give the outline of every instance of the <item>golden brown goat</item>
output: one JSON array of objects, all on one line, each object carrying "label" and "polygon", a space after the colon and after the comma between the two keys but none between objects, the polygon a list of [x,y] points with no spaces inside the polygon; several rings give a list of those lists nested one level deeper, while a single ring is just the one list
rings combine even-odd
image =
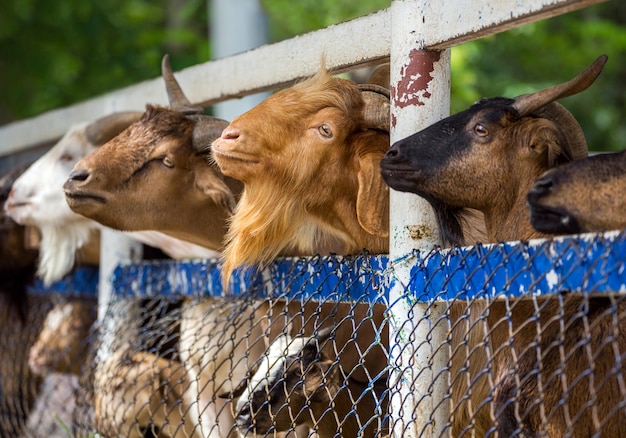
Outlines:
[{"label": "golden brown goat", "polygon": [[545,233],[565,234],[589,232],[599,232],[626,228],[626,151],[614,153],[600,154],[560,166],[547,172],[535,182],[527,197],[530,213],[530,220],[534,228]]},{"label": "golden brown goat", "polygon": [[378,171],[380,161],[389,146],[389,102],[387,89],[371,85],[362,91],[354,82],[333,77],[323,69],[314,77],[272,95],[249,111],[237,117],[213,144],[213,156],[223,173],[244,182],[244,190],[231,221],[224,253],[223,279],[226,285],[233,270],[242,265],[264,265],[279,255],[327,253],[350,254],[366,249],[374,253],[383,253],[388,251],[388,190]]},{"label": "golden brown goat", "polygon": [[163,60],[162,69],[171,108],[148,106],[141,119],[87,157],[77,163],[64,186],[67,201],[72,210],[112,228],[129,231],[154,230],[218,251],[222,249],[229,216],[234,208],[241,185],[237,180],[223,176],[215,164],[208,163],[211,143],[229,123],[203,114],[201,108],[191,106],[173,75],[166,55]]},{"label": "golden brown goat", "polygon": [[[610,369],[621,362],[612,349],[617,344],[617,351],[626,351],[626,337],[618,334],[626,329],[626,321],[616,323],[609,312],[611,299],[566,295],[532,301],[522,300],[512,305],[496,299],[490,306],[484,320],[487,326],[485,333],[475,313],[478,308],[471,305],[467,324],[460,324],[459,315],[452,315],[452,369],[453,435],[458,436],[471,429],[480,437],[496,429],[502,437],[520,433],[525,437],[544,433],[552,437],[568,435],[590,436],[598,431],[607,436],[617,435],[626,428],[626,417],[619,407],[624,397],[620,390],[623,368]],[[572,80],[545,90],[511,99],[499,98],[482,100],[463,112],[447,118],[393,145],[380,165],[385,181],[394,189],[417,193],[429,201],[436,210],[453,211],[470,207],[484,212],[489,242],[543,237],[531,227],[526,206],[526,194],[535,180],[549,168],[587,155],[586,143],[581,129],[571,114],[554,101],[585,90],[602,71],[607,56],[602,56],[589,68]],[[443,234],[454,238],[460,226],[440,221]],[[583,339],[592,340],[587,346],[588,354],[577,354]],[[487,357],[483,339],[488,339],[493,356]],[[609,332],[619,335],[614,345],[607,338]],[[489,387],[489,373],[495,384],[493,392]],[[595,408],[587,406],[590,397],[594,397]],[[552,352],[556,345],[562,345],[561,353]],[[468,359],[464,354],[467,350],[473,352]],[[465,366],[469,377],[461,374]],[[626,311],[619,304],[620,314]]]}]

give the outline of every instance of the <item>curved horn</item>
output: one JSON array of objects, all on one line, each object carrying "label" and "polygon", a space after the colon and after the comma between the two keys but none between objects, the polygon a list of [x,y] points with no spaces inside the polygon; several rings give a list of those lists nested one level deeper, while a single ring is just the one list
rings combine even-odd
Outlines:
[{"label": "curved horn", "polygon": [[533,93],[518,96],[515,100],[513,106],[518,112],[522,116],[530,114],[547,104],[558,99],[566,97],[582,92],[592,84],[601,72],[608,58],[608,55],[602,55],[596,59],[592,65],[574,78],[564,83]]},{"label": "curved horn", "polygon": [[102,117],[89,124],[85,130],[85,135],[88,141],[93,145],[100,146],[104,144],[120,133],[133,123],[139,120],[143,114],[142,112],[132,111],[114,113],[103,117]]},{"label": "curved horn", "polygon": [[365,105],[363,111],[363,115],[367,126],[373,129],[377,129],[389,132],[390,128],[390,103],[389,99],[390,95],[389,90],[381,86],[373,84],[358,84],[357,86],[361,92]]},{"label": "curved horn", "polygon": [[193,117],[193,119],[196,123],[193,131],[192,146],[195,151],[204,152],[210,150],[212,142],[216,139],[221,136],[222,132],[229,124],[227,121],[207,115],[198,115]]},{"label": "curved horn", "polygon": [[175,78],[169,62],[169,55],[165,54],[162,60],[162,76],[165,82],[166,89],[170,105],[171,108],[180,112],[187,114],[195,114],[202,113],[204,109],[192,105],[185,95],[180,85]]},{"label": "curved horn", "polygon": [[539,117],[551,120],[558,126],[566,127],[562,131],[567,140],[568,144],[569,150],[564,152],[569,154],[572,160],[583,158],[588,156],[588,148],[583,130],[578,122],[572,114],[563,106],[557,102],[551,102],[532,113]]},{"label": "curved horn", "polygon": [[369,84],[376,84],[389,89],[390,83],[390,63],[385,64],[381,65],[374,69],[369,78],[367,82]]}]

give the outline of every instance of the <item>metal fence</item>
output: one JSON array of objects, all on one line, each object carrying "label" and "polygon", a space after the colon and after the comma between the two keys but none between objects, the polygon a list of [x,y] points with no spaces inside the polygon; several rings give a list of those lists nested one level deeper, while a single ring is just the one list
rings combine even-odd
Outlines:
[{"label": "metal fence", "polygon": [[[390,255],[321,256],[278,260],[262,270],[237,270],[230,295],[221,292],[218,261],[173,262],[165,261],[116,265],[119,259],[108,260],[97,277],[92,270],[80,271],[53,288],[31,288],[31,317],[23,326],[5,317],[0,338],[0,436],[237,436],[389,436],[619,436],[626,428],[622,326],[626,236],[625,232],[439,250],[434,223],[423,201],[412,195],[392,193]],[[595,2],[591,1],[537,1],[477,5],[482,22],[469,12],[461,15],[455,2],[393,2],[391,9],[325,31],[187,71],[181,81],[199,86],[198,77],[209,71],[218,76],[236,64],[256,65],[271,52],[299,46],[309,62],[285,74],[261,69],[253,80],[235,75],[233,81],[247,84],[244,90],[224,84],[193,94],[199,102],[207,103],[284,84],[313,72],[325,47],[309,42],[371,27],[382,36],[370,48],[327,56],[327,66],[342,71],[390,57],[392,85],[392,142],[447,114],[449,46]],[[29,352],[42,331],[48,311],[65,300],[87,302],[94,309],[97,290],[100,294],[98,319],[88,310],[89,329],[79,343],[79,358],[62,371],[36,376],[28,365]],[[418,72],[426,59],[433,77],[427,98],[403,79]],[[94,100],[80,109],[84,115],[126,107],[118,95]],[[22,124],[4,129],[9,138],[24,128]],[[356,42],[359,38],[348,38],[345,52]],[[415,223],[426,232],[415,238]],[[38,124],[55,115],[44,115]],[[109,278],[109,266],[117,266]]]},{"label": "metal fence", "polygon": [[[262,271],[238,271],[234,296],[221,294],[218,262],[204,261],[185,262],[159,261],[117,267],[113,280],[114,294],[103,320],[114,324],[95,323],[86,339],[90,346],[77,374],[55,373],[38,387],[17,363],[34,340],[37,324],[4,326],[2,356],[16,359],[2,364],[3,400],[0,421],[4,436],[23,429],[27,436],[67,436],[63,424],[76,436],[230,436],[247,430],[250,436],[274,436],[275,430],[305,436],[330,430],[341,436],[470,436],[476,435],[523,436],[542,433],[551,436],[610,436],[624,426],[626,398],[622,358],[626,349],[621,330],[624,320],[626,231],[525,243],[510,243],[412,253],[392,263],[387,256],[320,257],[278,260]],[[246,422],[237,397],[226,398],[242,380],[250,384],[267,351],[286,333],[292,341],[322,332],[332,327],[329,338],[310,350],[302,348],[287,352],[289,342],[282,346],[280,375],[297,377],[278,381],[273,371],[264,374],[269,383],[258,386],[250,416],[259,418]],[[94,290],[97,280],[81,271],[57,288],[58,293],[74,291],[67,300],[85,299],[85,291]],[[394,267],[399,263],[410,265],[410,280],[402,285],[403,294],[390,302],[388,289],[399,277]],[[64,299],[34,293],[34,320]],[[21,382],[17,397],[4,382]],[[437,330],[446,333],[442,342],[436,344]],[[389,324],[396,324],[395,336],[389,334]],[[419,355],[426,366],[415,367]],[[397,320],[405,311],[409,318]]]}]

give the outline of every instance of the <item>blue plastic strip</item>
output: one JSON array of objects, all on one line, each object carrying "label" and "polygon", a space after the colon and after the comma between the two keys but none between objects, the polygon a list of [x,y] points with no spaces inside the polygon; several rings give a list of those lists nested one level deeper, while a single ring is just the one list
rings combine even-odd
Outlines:
[{"label": "blue plastic strip", "polygon": [[99,270],[98,266],[80,266],[62,279],[46,287],[40,279],[36,279],[32,284],[27,287],[28,294],[59,294],[74,295],[97,296],[98,292],[99,274]]},{"label": "blue plastic strip", "polygon": [[196,296],[253,295],[259,298],[286,298],[303,300],[310,299],[343,301],[386,302],[386,288],[384,288],[384,272],[388,263],[387,255],[378,256],[282,258],[269,265],[266,270],[238,269],[232,275],[228,294],[223,293],[220,277],[222,265],[213,261],[164,261],[117,266],[113,274],[113,289],[118,296],[142,296],[175,295]]},{"label": "blue plastic strip", "polygon": [[[587,293],[605,293],[626,292],[626,231],[619,233],[592,234],[529,242],[511,242],[494,245],[483,245],[407,255],[413,262],[410,281],[406,288],[407,297],[412,301],[427,302],[434,300],[469,299],[505,294],[512,297],[547,294],[568,291]],[[228,295],[222,292],[220,263],[214,260],[176,261],[172,260],[117,266],[113,276],[113,288],[118,296],[156,296],[160,295],[211,296],[253,295],[259,298],[267,297],[306,300],[356,301],[388,304],[389,283],[393,278],[393,265],[386,255],[360,255],[348,257],[335,256],[279,259],[263,270],[239,269],[234,272]],[[29,293],[56,293],[78,295],[96,295],[98,290],[98,267],[79,267],[62,280],[46,287],[38,280],[28,287]]]},{"label": "blue plastic strip", "polygon": [[536,295],[565,292],[600,293],[626,292],[626,273],[624,269],[626,258],[626,233],[608,233],[597,235],[593,234],[533,242],[513,242],[494,245],[480,245],[464,248],[457,248],[447,251],[429,253],[424,255],[416,254],[417,261],[412,269],[410,289],[418,301],[425,302],[434,300],[467,299],[479,297],[494,297],[501,294],[514,297],[532,294]]}]

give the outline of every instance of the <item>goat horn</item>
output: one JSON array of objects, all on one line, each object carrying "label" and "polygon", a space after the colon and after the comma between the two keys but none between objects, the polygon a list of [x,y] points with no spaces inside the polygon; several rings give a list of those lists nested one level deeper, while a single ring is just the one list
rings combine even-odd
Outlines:
[{"label": "goat horn", "polygon": [[128,111],[124,112],[118,112],[100,118],[88,125],[85,131],[85,135],[88,141],[93,145],[100,146],[104,144],[120,133],[133,123],[139,120],[143,114],[142,112],[132,111]]},{"label": "goat horn", "polygon": [[534,112],[545,105],[558,99],[570,96],[581,92],[588,88],[596,79],[601,72],[608,58],[608,55],[601,55],[585,70],[572,79],[564,83],[533,93],[518,96],[512,106],[516,109],[521,116],[525,116]]},{"label": "goat horn", "polygon": [[571,160],[583,158],[588,156],[588,147],[584,133],[580,125],[573,115],[563,106],[557,102],[551,102],[532,113],[539,117],[551,120],[558,126],[564,127],[562,131],[567,140],[567,145]]},{"label": "goat horn", "polygon": [[390,84],[390,63],[385,64],[381,65],[374,69],[369,78],[367,82],[369,84],[374,84],[382,86],[382,87],[389,88]]},{"label": "goat horn", "polygon": [[198,115],[193,117],[196,123],[193,132],[192,146],[195,151],[202,152],[210,150],[211,145],[214,140],[221,136],[222,132],[229,124],[227,121],[207,115]]},{"label": "goat horn", "polygon": [[365,105],[363,111],[363,115],[367,126],[373,129],[377,129],[389,132],[390,128],[390,104],[389,100],[390,96],[389,90],[384,87],[374,84],[357,84],[358,87],[362,94]]},{"label": "goat horn", "polygon": [[193,106],[185,95],[179,83],[175,78],[169,62],[169,55],[165,54],[162,60],[162,76],[165,82],[166,89],[170,105],[171,108],[180,112],[187,114],[195,114],[202,113],[203,109],[199,107]]}]

